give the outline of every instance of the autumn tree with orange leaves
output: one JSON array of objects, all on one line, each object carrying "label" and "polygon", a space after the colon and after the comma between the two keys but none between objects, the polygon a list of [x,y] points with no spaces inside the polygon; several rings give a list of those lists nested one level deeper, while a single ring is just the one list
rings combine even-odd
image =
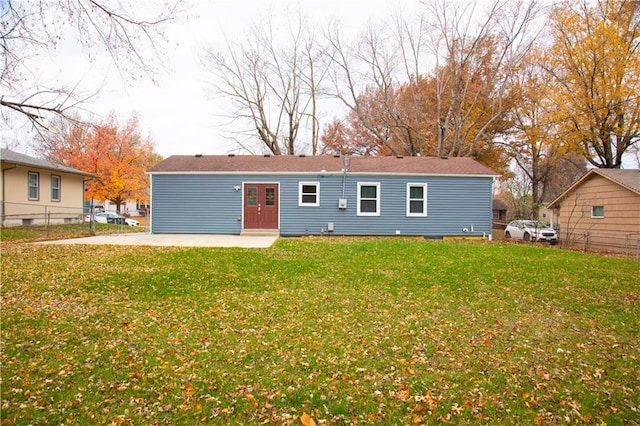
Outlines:
[{"label": "autumn tree with orange leaves", "polygon": [[95,125],[83,125],[76,121],[58,120],[49,133],[40,143],[39,148],[42,154],[49,160],[94,174],[99,177],[88,182],[86,194],[88,198],[111,201],[120,208],[122,203],[131,199],[149,200],[149,179],[145,171],[162,158],[154,152],[154,142],[150,137],[144,138],[140,134],[138,117],[134,115],[122,126],[113,112],[105,120]]}]

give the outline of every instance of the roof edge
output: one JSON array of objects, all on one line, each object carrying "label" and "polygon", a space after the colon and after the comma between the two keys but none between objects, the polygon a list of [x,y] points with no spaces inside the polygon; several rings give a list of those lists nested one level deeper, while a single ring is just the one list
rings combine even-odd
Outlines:
[{"label": "roof edge", "polygon": [[[640,195],[640,191],[614,179],[606,174],[601,172],[600,168],[593,168],[586,173],[572,185],[550,203],[547,206],[548,209],[552,209],[556,207],[556,204],[558,204],[575,188],[580,185],[585,181],[589,179],[594,175],[600,176],[628,190]],[[630,170],[636,170],[635,168]]]},{"label": "roof edge", "polygon": [[[75,168],[52,162],[48,160],[43,159],[16,152],[8,149],[2,148],[2,157],[0,158],[0,162],[8,164],[13,164],[17,166],[30,167],[63,173],[67,173],[92,178],[99,178],[96,174],[89,173]],[[5,158],[7,153],[17,156],[18,158],[11,156],[9,158]]]},{"label": "roof edge", "polygon": [[[178,171],[153,171],[147,170],[146,175],[225,175],[248,176],[262,176],[285,175],[289,176],[300,175],[330,176],[337,175],[343,176],[344,172],[339,170],[331,171],[289,171],[285,172],[271,171]],[[398,172],[355,172],[347,171],[346,174],[353,176],[409,176],[450,177],[471,177],[494,178],[501,176],[497,174],[448,173],[420,173],[408,172],[404,173]]]}]

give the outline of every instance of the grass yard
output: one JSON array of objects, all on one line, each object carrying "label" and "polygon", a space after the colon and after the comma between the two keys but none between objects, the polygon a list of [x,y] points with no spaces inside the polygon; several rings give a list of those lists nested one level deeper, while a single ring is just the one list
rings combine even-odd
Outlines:
[{"label": "grass yard", "polygon": [[[4,242],[28,242],[88,237],[92,236],[89,223],[81,223],[79,224],[51,225],[47,226],[41,225],[24,226],[3,228],[0,231],[0,240]],[[119,225],[96,223],[96,235],[138,232],[145,232],[148,230],[143,226],[135,227]]]},{"label": "grass yard", "polygon": [[279,240],[271,249],[227,249],[26,245],[22,242],[2,241],[2,424],[428,424],[432,423],[539,424],[577,423],[636,424],[640,423],[640,268],[638,262],[522,244],[443,242],[398,238],[306,238]]}]

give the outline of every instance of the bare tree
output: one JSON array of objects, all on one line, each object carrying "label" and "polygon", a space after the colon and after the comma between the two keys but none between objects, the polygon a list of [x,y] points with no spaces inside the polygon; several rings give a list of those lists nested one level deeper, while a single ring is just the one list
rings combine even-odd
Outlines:
[{"label": "bare tree", "polygon": [[[381,151],[399,155],[419,155],[423,152],[420,128],[422,108],[415,84],[427,53],[424,49],[423,38],[425,33],[421,17],[417,17],[415,22],[410,21],[398,10],[390,23],[371,24],[360,34],[356,44],[345,43],[343,33],[338,25],[331,25],[326,35],[330,49],[327,53],[332,63],[332,82],[331,95],[341,101],[348,109],[351,117],[357,117],[362,125],[377,141]],[[405,102],[398,92],[407,80],[406,91],[411,92],[411,100]]]},{"label": "bare tree", "polygon": [[529,179],[519,167],[514,172],[510,178],[500,182],[501,192],[501,197],[508,207],[508,220],[525,218],[528,219],[537,219],[537,216],[532,216],[533,206],[533,199],[531,195],[531,183]]},{"label": "bare tree", "polygon": [[[217,95],[230,101],[229,117],[235,122],[240,122],[247,127],[234,136],[240,146],[252,152],[251,145],[256,139],[274,155],[293,154],[308,147],[314,155],[318,149],[319,132],[318,107],[321,86],[327,71],[323,61],[322,50],[316,41],[315,29],[307,20],[298,14],[295,20],[290,19],[283,25],[276,24],[272,17],[252,26],[251,30],[243,40],[227,40],[224,47],[209,46],[204,50],[203,63],[212,73],[211,83]],[[307,135],[300,136],[308,130]]]},{"label": "bare tree", "polygon": [[[451,2],[435,0],[424,3],[422,13],[408,18],[398,13],[391,22],[369,27],[354,44],[346,44],[340,30],[332,26],[327,36],[332,49],[328,52],[333,64],[333,93],[378,141],[382,152],[408,155],[479,156],[482,149],[493,151],[494,137],[509,128],[506,118],[516,99],[510,81],[533,41],[533,24],[537,9],[535,2],[523,0],[516,2],[497,0],[491,4],[482,18],[478,18],[482,2]],[[490,162],[501,156],[497,151],[485,157]]]},{"label": "bare tree", "polygon": [[536,32],[534,22],[537,16],[538,7],[535,1],[521,0],[513,1],[497,0],[488,5],[484,12],[479,9],[487,3],[481,1],[467,2],[449,2],[445,0],[424,1],[426,12],[431,19],[432,48],[436,58],[435,77],[437,82],[436,101],[438,155],[461,156],[471,156],[480,142],[491,141],[504,128],[503,120],[514,103],[514,94],[510,83],[520,64],[534,42]]},{"label": "bare tree", "polygon": [[34,62],[53,51],[66,38],[72,38],[82,45],[90,62],[97,52],[106,51],[123,77],[128,78],[148,77],[153,79],[158,66],[161,62],[160,44],[164,39],[163,29],[165,24],[176,18],[179,13],[177,5],[165,6],[151,19],[141,17],[149,14],[150,5],[146,2],[144,8],[131,6],[128,11],[119,4],[93,0],[21,1],[2,1],[0,31],[0,43],[2,51],[2,70],[0,74],[0,107],[5,122],[15,115],[25,118],[37,129],[43,128],[48,117],[55,116],[66,116],[70,110],[86,100],[87,96],[79,93],[77,81],[61,83],[42,81]]}]

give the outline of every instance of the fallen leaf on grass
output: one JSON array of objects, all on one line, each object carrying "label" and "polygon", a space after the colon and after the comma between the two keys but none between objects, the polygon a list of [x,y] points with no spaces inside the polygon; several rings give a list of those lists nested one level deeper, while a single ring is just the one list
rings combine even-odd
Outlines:
[{"label": "fallen leaf on grass", "polygon": [[301,424],[305,426],[316,426],[316,423],[308,414],[304,413],[300,417]]},{"label": "fallen leaf on grass", "polygon": [[245,398],[253,404],[254,409],[256,409],[258,408],[258,404],[255,398],[252,394],[249,394],[245,395]]}]

